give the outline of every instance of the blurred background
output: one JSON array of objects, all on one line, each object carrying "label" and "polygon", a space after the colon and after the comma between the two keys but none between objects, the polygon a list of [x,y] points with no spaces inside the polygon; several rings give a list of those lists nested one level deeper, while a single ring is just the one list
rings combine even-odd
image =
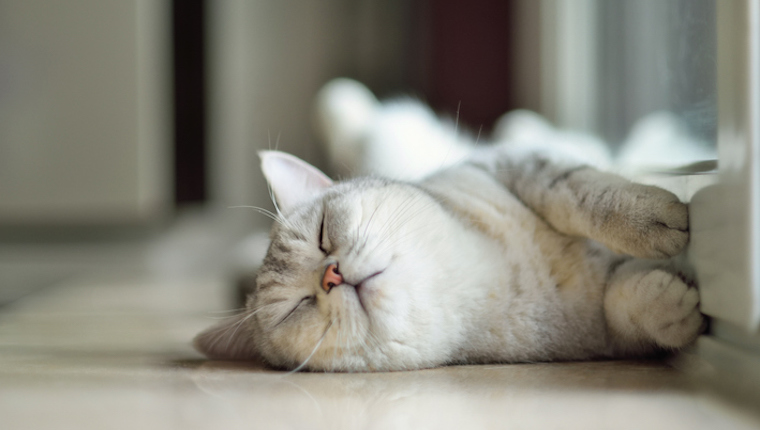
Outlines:
[{"label": "blurred background", "polygon": [[716,137],[716,52],[715,1],[706,0],[473,0],[469,1],[395,0],[254,1],[238,0],[66,0],[0,0],[0,306],[87,269],[117,267],[183,277],[210,271],[225,272],[247,264],[238,257],[240,242],[252,231],[266,231],[269,220],[249,210],[228,208],[237,205],[271,206],[268,190],[258,168],[257,150],[278,147],[325,169],[326,161],[313,131],[312,100],[321,85],[340,75],[362,81],[381,98],[410,94],[430,104],[436,111],[485,136],[500,115],[517,107],[537,111],[559,126],[594,133],[616,147],[625,140],[634,124],[647,115],[664,109],[677,115],[694,138],[714,146]]}]

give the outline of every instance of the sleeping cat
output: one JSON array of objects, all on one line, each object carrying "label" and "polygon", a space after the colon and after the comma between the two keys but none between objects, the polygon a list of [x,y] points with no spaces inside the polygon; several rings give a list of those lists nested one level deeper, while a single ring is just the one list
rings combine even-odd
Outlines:
[{"label": "sleeping cat", "polygon": [[668,259],[682,252],[688,241],[688,208],[669,192],[652,186],[640,185],[549,150],[502,144],[471,150],[466,160],[417,180],[405,181],[369,176],[336,183],[314,167],[290,155],[275,151],[261,152],[262,167],[279,209],[271,234],[271,243],[244,312],[196,336],[195,346],[210,358],[261,360],[277,368],[328,371],[380,371],[418,369],[460,363],[524,362],[643,356],[689,345],[704,327],[697,290],[678,275]]}]

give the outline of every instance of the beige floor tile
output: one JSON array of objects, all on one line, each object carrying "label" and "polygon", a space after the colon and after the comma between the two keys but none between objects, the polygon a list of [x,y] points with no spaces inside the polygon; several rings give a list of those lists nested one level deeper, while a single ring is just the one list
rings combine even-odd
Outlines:
[{"label": "beige floor tile", "polygon": [[0,313],[0,429],[174,429],[350,429],[499,428],[522,429],[758,429],[756,421],[705,396],[693,387],[688,378],[662,361],[631,361],[475,366],[459,366],[420,371],[371,374],[284,373],[244,363],[206,361],[189,346],[190,339],[199,330],[214,322],[213,318],[225,305],[225,284],[218,279],[162,279],[126,274],[87,276],[27,298]]}]

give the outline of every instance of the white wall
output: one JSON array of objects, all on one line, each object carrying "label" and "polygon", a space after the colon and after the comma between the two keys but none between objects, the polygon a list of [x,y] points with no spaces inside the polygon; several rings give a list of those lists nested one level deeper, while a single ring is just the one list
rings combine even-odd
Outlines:
[{"label": "white wall", "polygon": [[171,141],[169,123],[167,65],[169,49],[168,2],[147,0],[104,2],[97,0],[69,0],[62,2],[39,0],[0,0],[0,224],[102,224],[143,222],[162,215],[170,202],[168,153]]}]

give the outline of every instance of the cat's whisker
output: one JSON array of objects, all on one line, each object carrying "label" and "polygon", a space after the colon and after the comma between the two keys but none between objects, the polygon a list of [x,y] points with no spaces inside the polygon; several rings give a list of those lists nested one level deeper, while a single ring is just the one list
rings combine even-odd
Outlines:
[{"label": "cat's whisker", "polygon": [[[393,229],[395,230],[399,228],[410,220],[416,218],[416,216],[436,204],[433,202],[428,202],[428,203],[420,207],[414,212],[405,215],[405,220],[400,219],[394,224]],[[407,210],[407,212],[411,210],[411,208]]]},{"label": "cat's whisker", "polygon": [[338,355],[338,345],[340,334],[340,327],[341,326],[337,325],[337,332],[334,337],[333,348],[333,358],[332,362],[335,363],[337,359]]},{"label": "cat's whisker", "polygon": [[354,341],[354,351],[358,352],[356,355],[364,358],[367,363],[371,362],[370,352],[375,349],[379,345],[375,342],[370,342],[374,340],[371,328],[371,321],[368,314],[368,322],[369,326],[363,331],[358,319],[352,319],[352,338]]},{"label": "cat's whisker", "polygon": [[[350,356],[353,358],[360,356],[357,352],[357,345],[356,324],[354,318],[350,319],[349,333],[349,337],[350,341],[347,346],[348,346],[350,352]],[[349,373],[353,373],[353,369],[349,369]]]},{"label": "cat's whisker", "polygon": [[228,315],[226,316],[208,316],[204,317],[207,319],[216,320],[224,320],[228,319],[232,317],[238,316],[240,315],[231,315],[233,316]]},{"label": "cat's whisker", "polygon": [[[394,248],[406,248],[406,246],[409,242],[413,245],[416,240],[416,236],[417,230],[408,230],[405,234],[396,236],[392,238],[388,237],[378,243],[370,252],[375,253],[385,253]],[[427,228],[434,228],[436,224],[430,224],[424,227]]]},{"label": "cat's whisker", "polygon": [[[415,235],[421,230],[434,228],[437,224],[428,224],[424,226],[419,226],[414,229],[408,229],[405,233],[391,237],[392,236],[388,236],[383,239],[383,242],[377,244],[377,245],[373,252],[378,252],[378,251],[387,249],[388,246],[397,245],[401,244],[403,240]],[[385,245],[381,249],[380,245]]]},{"label": "cat's whisker", "polygon": [[[410,203],[403,205],[402,209],[396,212],[393,217],[385,225],[382,232],[377,236],[381,237],[370,252],[375,253],[388,247],[399,243],[399,237],[395,237],[395,241],[391,242],[392,235],[388,233],[395,231],[410,219],[423,211],[436,204],[436,202],[432,201],[425,204],[409,215],[408,213],[411,209],[414,202],[410,200]],[[405,234],[402,238],[413,234],[413,230]]]},{"label": "cat's whisker", "polygon": [[416,195],[409,195],[405,200],[401,202],[397,211],[393,213],[391,217],[382,225],[380,231],[376,234],[381,238],[378,244],[381,243],[389,237],[388,233],[396,229],[399,223],[403,221],[403,217],[410,208],[416,199],[421,198]]},{"label": "cat's whisker", "polygon": [[[242,313],[246,311],[247,310],[246,306],[241,308],[237,308],[225,310],[213,311],[208,311],[204,313],[208,314],[227,314]],[[222,318],[227,318],[233,315],[227,315]]]},{"label": "cat's whisker", "polygon": [[232,327],[235,327],[232,333],[228,337],[226,348],[229,348],[230,343],[233,338],[234,338],[236,333],[244,323],[255,315],[264,308],[263,306],[261,307],[256,309],[251,312],[246,317],[241,319],[238,323],[237,323]]},{"label": "cat's whisker", "polygon": [[345,362],[347,356],[348,346],[348,341],[349,337],[345,325],[345,323],[342,318],[340,321],[341,323],[340,330],[341,328],[341,334],[340,338],[339,349],[340,357],[341,361]]},{"label": "cat's whisker", "polygon": [[408,222],[421,212],[434,205],[435,203],[434,201],[430,201],[420,207],[417,207],[414,212],[415,206],[423,197],[416,194],[415,199],[411,200],[408,205],[398,212],[393,221],[392,229],[395,230],[399,228],[403,224]]},{"label": "cat's whisker", "polygon": [[[452,137],[457,141],[459,140],[459,122],[461,103],[461,99],[458,103],[456,114],[454,132]],[[452,145],[447,145],[447,149],[446,153],[439,164],[437,170],[441,170],[446,166],[446,162],[451,154],[451,152],[456,145],[457,147],[457,142]],[[467,156],[462,156],[457,162],[463,159],[467,158]],[[480,130],[477,137],[480,138]],[[480,129],[482,132],[482,123]],[[477,141],[476,139],[475,145],[477,145]],[[451,164],[457,164],[456,163]]]},{"label": "cat's whisker", "polygon": [[[282,213],[279,208],[277,203],[270,183],[267,180],[268,193],[273,204],[275,208],[277,218],[273,218],[274,220],[287,227],[287,223]],[[268,142],[269,150],[273,150],[271,143],[271,131],[267,129],[268,138]],[[280,132],[278,132],[277,138],[274,150],[277,150],[279,144],[280,136]]]},{"label": "cat's whisker", "polygon": [[357,243],[361,240],[361,245],[357,249],[357,254],[362,252],[366,247],[370,237],[370,233],[369,228],[371,226],[374,215],[379,208],[379,204],[366,224],[364,231],[361,236],[357,237]]},{"label": "cat's whisker", "polygon": [[354,352],[352,346],[353,333],[352,326],[352,319],[348,318],[345,324],[344,332],[345,336],[345,341],[344,339],[342,350],[343,357],[344,363],[347,356],[350,360],[354,356]]},{"label": "cat's whisker", "polygon": [[312,395],[308,390],[292,380],[282,378],[282,381],[286,383],[291,385],[299,390],[307,396],[312,402],[316,407],[318,411],[320,416],[324,415],[321,405],[319,403]]},{"label": "cat's whisker", "polygon": [[348,342],[346,334],[345,326],[343,318],[338,319],[339,325],[339,330],[340,336],[338,340],[340,355],[341,359],[345,360]]},{"label": "cat's whisker", "polygon": [[275,209],[277,215],[279,219],[280,224],[290,229],[293,229],[293,226],[284,215],[280,209],[280,208],[275,197],[274,192],[271,186],[271,184],[267,183],[268,193]]},{"label": "cat's whisker", "polygon": [[369,362],[369,356],[368,358],[369,349],[370,349],[366,339],[370,332],[369,330],[366,330],[365,336],[358,336],[357,334],[357,339],[358,341],[361,354],[365,359],[365,360]]},{"label": "cat's whisker", "polygon": [[[366,244],[369,237],[367,233],[370,225],[371,225],[375,215],[379,209],[383,202],[384,201],[380,201],[373,211],[364,227],[362,235],[359,235],[352,245],[348,252],[349,255],[356,247],[357,249],[357,253],[363,249]],[[360,241],[361,245],[357,246]]]},{"label": "cat's whisker", "polygon": [[305,367],[321,345],[325,338],[333,323],[330,321],[327,326],[324,332],[320,338],[316,345],[309,355],[304,361],[303,363],[294,369],[287,373],[287,376],[291,374],[296,373]]},{"label": "cat's whisker", "polygon": [[376,348],[380,348],[382,345],[382,343],[375,333],[371,332],[369,332],[369,338],[373,343],[374,341],[374,345]]},{"label": "cat's whisker", "polygon": [[246,310],[236,315],[227,316],[221,319],[232,319],[239,318],[246,314],[244,318],[228,327],[209,343],[209,347],[213,348],[221,341],[226,338],[227,340],[226,348],[229,348],[229,346],[239,328],[248,320],[260,311],[278,303],[265,304],[254,309]]},{"label": "cat's whisker", "polygon": [[261,214],[266,216],[274,221],[282,223],[281,217],[264,208],[259,207],[255,206],[243,205],[237,205],[235,206],[229,206],[228,209],[236,209],[240,208],[251,209]]},{"label": "cat's whisker", "polygon": [[367,357],[367,361],[371,361],[368,354],[380,349],[379,344],[372,332],[368,331],[363,341],[366,349],[365,350],[366,352],[365,357]]}]

